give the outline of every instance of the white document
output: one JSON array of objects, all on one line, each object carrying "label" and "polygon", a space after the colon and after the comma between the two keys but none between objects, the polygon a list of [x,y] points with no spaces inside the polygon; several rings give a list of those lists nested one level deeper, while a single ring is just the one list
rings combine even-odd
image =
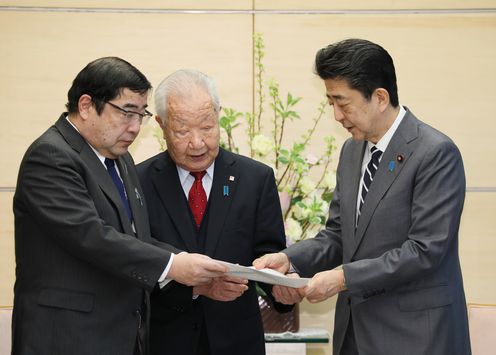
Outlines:
[{"label": "white document", "polygon": [[264,269],[256,270],[253,266],[247,267],[222,261],[219,261],[228,266],[229,270],[226,274],[231,276],[243,278],[250,280],[257,281],[269,284],[285,286],[295,288],[300,288],[305,286],[309,282],[310,278],[291,278],[277,271],[270,269]]}]

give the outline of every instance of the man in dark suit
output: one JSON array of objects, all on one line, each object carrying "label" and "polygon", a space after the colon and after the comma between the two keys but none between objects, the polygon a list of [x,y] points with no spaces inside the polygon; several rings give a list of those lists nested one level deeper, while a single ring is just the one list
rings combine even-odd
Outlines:
[{"label": "man in dark suit", "polygon": [[[255,258],[265,253],[278,251],[285,247],[285,236],[278,194],[272,169],[264,164],[219,148],[219,101],[213,81],[202,73],[191,70],[181,70],[172,74],[161,83],[155,93],[156,119],[163,131],[168,150],[138,165],[138,172],[148,206],[152,234],[158,239],[186,251],[205,254],[213,258],[243,265],[250,265]],[[209,354],[214,355],[250,355],[265,354],[264,335],[255,286],[245,280],[226,277],[198,287],[188,287],[175,283],[165,291],[156,291],[152,294],[151,345],[152,354],[185,355]],[[191,204],[200,190],[201,199]],[[204,204],[200,212],[195,209],[202,204],[202,199]]]},{"label": "man in dark suit", "polygon": [[149,319],[149,293],[159,280],[163,286],[169,279],[196,286],[226,272],[226,267],[204,256],[184,253],[173,255],[176,249],[153,240],[150,236],[148,218],[133,160],[127,150],[139,132],[142,121],[152,115],[146,109],[148,96],[151,86],[146,77],[128,62],[113,56],[92,61],[77,75],[68,93],[68,113],[62,114],[58,121],[29,147],[21,163],[14,200],[16,272],[12,333],[13,341],[12,354],[29,355],[147,354],[147,330]]},{"label": "man in dark suit", "polygon": [[[324,81],[329,104],[333,107],[335,119],[353,135],[343,144],[337,171],[337,182],[326,227],[315,237],[292,246],[282,253],[267,255],[255,262],[256,268],[269,267],[285,272],[293,265],[300,275],[315,276],[301,292],[310,302],[319,302],[339,293],[336,308],[333,347],[334,354],[428,355],[471,354],[465,299],[458,253],[458,233],[465,193],[465,176],[460,152],[451,139],[416,118],[408,108],[399,105],[394,64],[389,54],[380,46],[365,40],[351,39],[329,45],[316,54],[316,71]],[[300,294],[290,289],[276,287],[273,292],[279,300],[290,303],[299,300]]]}]

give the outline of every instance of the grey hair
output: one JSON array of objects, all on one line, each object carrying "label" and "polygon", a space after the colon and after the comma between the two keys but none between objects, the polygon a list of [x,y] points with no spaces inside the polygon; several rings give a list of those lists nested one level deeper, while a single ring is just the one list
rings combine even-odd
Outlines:
[{"label": "grey hair", "polygon": [[187,97],[194,88],[203,88],[210,96],[216,113],[219,113],[220,109],[220,103],[215,83],[212,78],[199,71],[190,69],[181,69],[171,74],[161,81],[154,94],[155,105],[155,109],[164,124],[167,119],[167,101],[171,95],[177,95]]}]

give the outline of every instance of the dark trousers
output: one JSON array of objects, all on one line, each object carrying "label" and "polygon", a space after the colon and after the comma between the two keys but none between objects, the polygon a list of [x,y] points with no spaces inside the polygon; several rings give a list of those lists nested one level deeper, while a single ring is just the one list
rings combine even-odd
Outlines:
[{"label": "dark trousers", "polygon": [[204,320],[199,333],[199,337],[197,342],[197,346],[196,355],[211,355],[208,337],[208,335],[206,329],[205,322]]},{"label": "dark trousers", "polygon": [[353,323],[351,313],[350,316],[347,329],[345,335],[343,344],[341,350],[340,355],[359,355],[359,353],[357,347],[355,336],[353,328]]}]

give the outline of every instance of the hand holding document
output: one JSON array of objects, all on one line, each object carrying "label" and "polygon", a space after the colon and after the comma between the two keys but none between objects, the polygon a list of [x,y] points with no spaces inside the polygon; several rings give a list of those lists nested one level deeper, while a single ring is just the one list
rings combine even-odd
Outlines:
[{"label": "hand holding document", "polygon": [[294,288],[300,288],[306,286],[310,279],[308,278],[292,278],[285,275],[277,271],[270,269],[265,268],[258,270],[254,267],[247,267],[222,261],[220,262],[227,266],[229,270],[226,274],[232,276],[265,283],[275,285],[279,285]]}]

